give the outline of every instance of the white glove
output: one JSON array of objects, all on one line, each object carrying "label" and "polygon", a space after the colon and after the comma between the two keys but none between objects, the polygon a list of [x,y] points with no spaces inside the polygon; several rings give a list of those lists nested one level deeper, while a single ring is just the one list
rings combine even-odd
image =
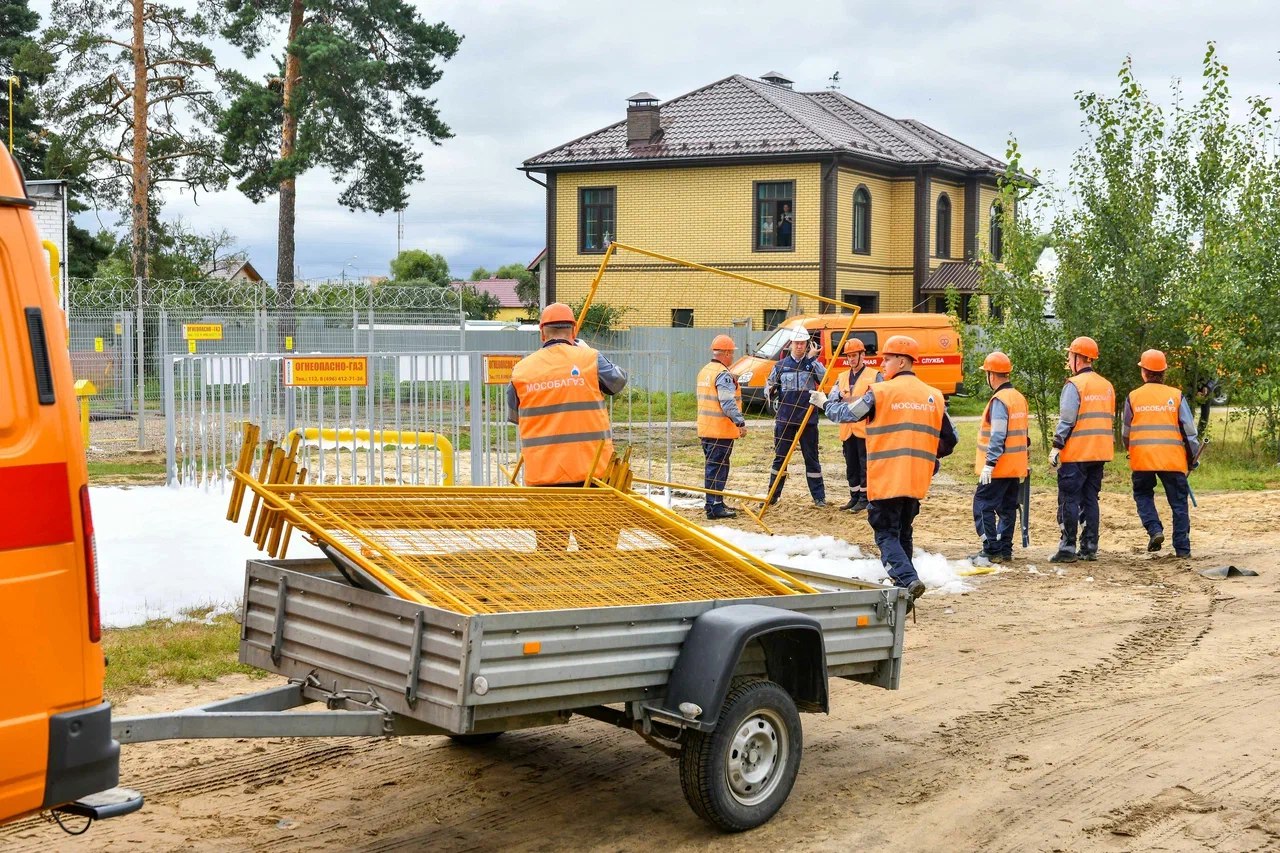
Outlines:
[{"label": "white glove", "polygon": [[1051,467],[1058,468],[1061,450],[1055,447],[1051,449],[1049,456],[1049,460]]},{"label": "white glove", "polygon": [[811,390],[809,397],[809,401],[811,405],[821,408],[825,407],[829,396],[820,390]]},{"label": "white glove", "polygon": [[979,483],[982,485],[987,485],[991,483],[994,467],[993,465],[987,463],[980,473],[979,478]]}]

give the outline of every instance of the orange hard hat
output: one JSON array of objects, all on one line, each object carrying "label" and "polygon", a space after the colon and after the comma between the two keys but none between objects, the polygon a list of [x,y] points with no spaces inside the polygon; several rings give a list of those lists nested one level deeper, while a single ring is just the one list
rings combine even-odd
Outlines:
[{"label": "orange hard hat", "polygon": [[844,354],[849,355],[860,352],[865,352],[866,348],[865,343],[860,339],[855,337],[851,337],[845,343],[843,347]]},{"label": "orange hard hat", "polygon": [[1000,351],[993,351],[986,356],[982,366],[982,370],[1003,374],[1007,374],[1012,372],[1012,364],[1010,358],[1004,353]]},{"label": "orange hard hat", "polygon": [[1091,359],[1095,359],[1099,358],[1099,349],[1095,340],[1090,337],[1085,336],[1081,336],[1074,339],[1068,348],[1068,352],[1077,354]]},{"label": "orange hard hat", "polygon": [[716,351],[736,351],[736,344],[730,336],[725,334],[720,334],[715,337],[711,343],[711,350]]},{"label": "orange hard hat", "polygon": [[1156,372],[1164,372],[1167,368],[1167,360],[1165,355],[1162,351],[1155,349],[1150,349],[1143,352],[1140,358],[1139,366],[1149,371]]},{"label": "orange hard hat", "polygon": [[572,309],[566,304],[557,302],[548,305],[543,310],[540,317],[540,327],[550,324],[576,324],[576,317]]},{"label": "orange hard hat", "polygon": [[904,335],[894,335],[889,337],[884,346],[880,350],[880,355],[899,355],[911,358],[913,362],[919,359],[919,344],[915,339]]}]

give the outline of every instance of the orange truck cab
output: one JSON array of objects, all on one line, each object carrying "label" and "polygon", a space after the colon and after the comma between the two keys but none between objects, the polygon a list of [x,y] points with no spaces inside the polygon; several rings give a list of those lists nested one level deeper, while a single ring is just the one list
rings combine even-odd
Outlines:
[{"label": "orange truck cab", "polygon": [[[963,392],[960,340],[947,315],[923,313],[860,313],[854,321],[852,335],[862,340],[866,347],[866,364],[879,366],[878,346],[893,335],[902,334],[913,338],[920,344],[921,357],[914,371],[919,378],[948,396]],[[729,369],[739,380],[745,405],[761,408],[766,406],[766,382],[775,362],[787,353],[794,330],[802,327],[819,346],[819,361],[830,369],[833,364],[837,373],[848,370],[848,359],[834,352],[848,323],[847,313],[792,317],[783,323],[750,354],[739,358]]]},{"label": "orange truck cab", "polygon": [[112,738],[110,705],[103,701],[104,655],[100,642],[98,582],[85,455],[80,432],[67,343],[65,315],[58,305],[19,167],[7,153],[0,157],[0,683],[0,823],[40,810],[98,818],[127,813],[141,807],[141,795],[118,787],[119,744]]}]

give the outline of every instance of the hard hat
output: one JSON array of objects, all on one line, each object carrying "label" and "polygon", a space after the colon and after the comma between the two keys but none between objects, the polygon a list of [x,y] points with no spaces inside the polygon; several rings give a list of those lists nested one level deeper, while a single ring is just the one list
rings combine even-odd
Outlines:
[{"label": "hard hat", "polygon": [[865,352],[866,348],[865,343],[860,339],[855,337],[852,337],[844,343],[843,351],[845,355],[849,355],[860,352]]},{"label": "hard hat", "polygon": [[915,339],[904,335],[894,335],[889,337],[884,346],[880,350],[880,355],[897,355],[909,357],[913,362],[919,359],[919,344]]},{"label": "hard hat", "polygon": [[576,324],[576,317],[572,309],[566,304],[557,302],[548,305],[542,312],[540,318],[540,327],[550,324]]},{"label": "hard hat", "polygon": [[1167,368],[1167,360],[1165,355],[1162,351],[1155,349],[1150,349],[1143,352],[1138,363],[1140,367],[1153,372],[1164,372]]},{"label": "hard hat", "polygon": [[982,370],[996,373],[1007,374],[1012,372],[1012,364],[1010,358],[1004,353],[1000,351],[993,351],[986,356],[982,366]]},{"label": "hard hat", "polygon": [[1068,352],[1077,354],[1091,359],[1095,359],[1099,358],[1099,349],[1095,340],[1090,337],[1085,336],[1081,336],[1074,339],[1068,348]]},{"label": "hard hat", "polygon": [[732,338],[725,334],[720,334],[715,337],[711,344],[711,350],[716,351],[736,351],[736,344]]},{"label": "hard hat", "polygon": [[810,340],[810,336],[807,330],[802,327],[798,327],[792,330],[791,339],[790,337],[791,342],[807,342]]}]

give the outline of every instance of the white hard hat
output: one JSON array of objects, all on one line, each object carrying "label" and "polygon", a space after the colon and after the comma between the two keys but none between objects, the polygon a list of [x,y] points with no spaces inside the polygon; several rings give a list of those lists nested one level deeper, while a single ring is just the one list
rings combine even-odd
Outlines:
[{"label": "white hard hat", "polygon": [[794,342],[807,342],[810,340],[810,336],[807,330],[802,327],[799,327],[792,330],[791,341]]}]

